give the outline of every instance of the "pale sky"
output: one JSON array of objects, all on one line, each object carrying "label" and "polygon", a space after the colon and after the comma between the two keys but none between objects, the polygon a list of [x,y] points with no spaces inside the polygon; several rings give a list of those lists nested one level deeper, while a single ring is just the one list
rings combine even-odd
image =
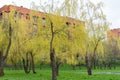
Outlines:
[{"label": "pale sky", "polygon": [[[112,23],[112,25],[110,25],[110,27],[111,29],[116,28],[120,28],[120,8],[119,10],[120,6],[120,0],[92,0],[90,0],[95,2],[93,3],[96,3],[100,1],[102,1],[104,4],[104,9],[103,7],[104,11],[105,15],[106,13],[107,19],[110,23]],[[33,1],[34,1],[36,5],[40,5],[39,2],[40,4],[40,0],[4,0],[0,0],[0,7],[4,6],[2,5],[7,5],[11,4],[14,5],[21,6],[25,7],[30,8],[30,3]],[[47,1],[49,0],[45,0]],[[41,0],[42,1],[44,0]]]}]

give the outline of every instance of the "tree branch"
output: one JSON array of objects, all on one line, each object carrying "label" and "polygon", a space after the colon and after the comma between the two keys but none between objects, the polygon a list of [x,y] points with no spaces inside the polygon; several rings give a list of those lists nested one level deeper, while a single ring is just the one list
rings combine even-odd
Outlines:
[{"label": "tree branch", "polygon": [[3,61],[4,60],[7,58],[11,44],[12,34],[12,30],[11,25],[10,23],[9,32],[9,41],[6,51]]}]

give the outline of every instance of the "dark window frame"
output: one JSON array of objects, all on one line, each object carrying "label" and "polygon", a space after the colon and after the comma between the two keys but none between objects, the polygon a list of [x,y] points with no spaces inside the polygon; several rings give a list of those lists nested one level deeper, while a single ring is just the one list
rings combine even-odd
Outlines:
[{"label": "dark window frame", "polygon": [[2,12],[1,11],[0,16],[2,16]]},{"label": "dark window frame", "polygon": [[69,26],[72,24],[70,22],[66,22],[66,25]]}]

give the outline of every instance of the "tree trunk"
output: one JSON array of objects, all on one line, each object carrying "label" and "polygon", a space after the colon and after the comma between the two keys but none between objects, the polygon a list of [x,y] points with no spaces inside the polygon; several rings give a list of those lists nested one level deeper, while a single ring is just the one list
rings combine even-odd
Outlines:
[{"label": "tree trunk", "polygon": [[41,63],[39,65],[40,71],[42,69],[42,65],[45,63],[41,62],[38,62]]},{"label": "tree trunk", "polygon": [[111,64],[111,62],[109,62],[108,65],[109,69],[112,69]]},{"label": "tree trunk", "polygon": [[3,76],[4,76],[4,69],[3,58],[3,54],[0,50],[0,77]]},{"label": "tree trunk", "polygon": [[92,60],[94,68],[95,70],[96,68],[96,60],[94,55],[92,59]]},{"label": "tree trunk", "polygon": [[34,56],[33,56],[32,52],[30,52],[31,58],[31,65],[33,73],[37,73],[35,71],[34,59]]},{"label": "tree trunk", "polygon": [[23,64],[25,73],[28,73],[26,74],[30,73],[31,67],[33,72],[33,73],[37,73],[35,71],[34,58],[34,57],[32,53],[33,52],[27,52],[26,55],[26,61],[23,57]]},{"label": "tree trunk", "polygon": [[4,75],[3,66],[2,68],[0,64],[0,77],[3,76],[4,76]]},{"label": "tree trunk", "polygon": [[50,52],[50,56],[52,69],[52,80],[57,80],[56,71],[56,67],[54,54],[55,53],[53,48]]},{"label": "tree trunk", "polygon": [[76,70],[76,65],[70,65],[72,66],[72,70]]},{"label": "tree trunk", "polygon": [[92,71],[91,60],[88,60],[88,56],[86,54],[85,59],[87,69],[88,75],[92,75]]},{"label": "tree trunk", "polygon": [[91,66],[89,66],[87,67],[88,75],[92,75],[92,73]]},{"label": "tree trunk", "polygon": [[60,62],[56,62],[56,75],[59,76],[59,68],[61,63]]},{"label": "tree trunk", "polygon": [[24,70],[26,74],[30,73],[30,69],[28,57],[28,53],[26,53],[26,61],[23,57],[23,64]]},{"label": "tree trunk", "polygon": [[30,70],[28,68],[28,64],[27,66],[28,61],[26,60],[27,61],[26,63],[24,58],[23,60],[23,64],[24,70],[26,74],[30,73]]},{"label": "tree trunk", "polygon": [[53,43],[54,35],[55,34],[53,29],[53,25],[52,21],[50,21],[51,23],[51,34],[50,47],[50,57],[52,69],[52,80],[57,80],[56,71],[56,67],[55,56],[54,58],[55,52],[53,47]]}]

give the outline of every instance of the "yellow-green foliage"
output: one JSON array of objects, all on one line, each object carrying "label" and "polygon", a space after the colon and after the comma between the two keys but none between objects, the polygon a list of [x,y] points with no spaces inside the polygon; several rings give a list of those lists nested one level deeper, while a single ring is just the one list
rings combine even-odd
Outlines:
[{"label": "yellow-green foliage", "polygon": [[[25,26],[27,26],[27,23],[24,23],[27,21],[23,19],[21,19],[17,16],[15,16],[14,17],[15,13],[15,9],[11,9],[10,13],[6,14],[10,17],[8,21],[10,22],[12,29],[12,42],[11,47],[9,52],[10,54],[9,53],[7,62],[10,64],[14,64],[18,62],[21,58],[20,56],[22,55],[19,53],[23,53],[21,51],[21,46],[23,41],[27,39],[26,37],[28,36],[28,29],[26,28],[29,28]],[[20,14],[18,13],[16,14],[16,15]]]},{"label": "yellow-green foliage", "polygon": [[68,53],[69,53],[67,58],[69,59],[67,60],[69,64],[76,64],[80,61],[76,59],[77,54],[78,55],[82,56],[81,57],[85,55],[85,46],[86,42],[85,42],[87,38],[87,36],[85,32],[85,29],[84,24],[79,24],[75,26],[70,26],[68,29],[68,30],[70,34],[70,40],[68,40],[68,46],[69,50]]},{"label": "yellow-green foliage", "polygon": [[[83,55],[84,53],[85,55],[84,47],[85,49],[85,43],[86,35],[85,30],[84,23],[78,22],[78,24],[76,25],[72,25],[70,26],[66,25],[66,18],[60,17],[60,15],[58,15],[46,14],[46,26],[44,27],[39,28],[41,29],[38,34],[39,34],[39,42],[37,43],[40,43],[38,48],[40,53],[41,57],[44,56],[49,56],[50,44],[49,45],[50,41],[50,40],[52,36],[51,35],[51,30],[50,26],[51,26],[50,24],[52,21],[53,25],[54,34],[53,45],[54,50],[55,48],[55,53],[56,61],[64,62],[67,61],[67,63],[72,64],[77,64],[78,61],[76,59],[76,54],[78,53]],[[70,41],[68,38],[68,32],[69,32],[72,39]],[[49,61],[49,57],[47,57],[48,59]]]},{"label": "yellow-green foliage", "polygon": [[8,45],[8,41],[10,37],[9,34],[9,27],[11,26],[13,30],[15,21],[13,18],[13,14],[12,16],[13,11],[13,9],[10,13],[4,12],[2,12],[3,14],[2,18],[0,22],[0,36],[1,34],[0,39],[0,50],[3,51],[3,55],[5,53],[7,45]]},{"label": "yellow-green foliage", "polygon": [[[14,17],[15,11],[16,10],[12,10],[8,15],[10,15],[10,20],[8,20],[12,22],[11,25],[13,29],[12,42],[12,43],[9,56],[8,59],[8,63],[13,64],[14,64],[23,59],[21,58],[26,58],[26,53],[30,51],[32,51],[34,58],[36,62],[41,61],[46,62],[50,62],[49,54],[50,49],[50,45],[51,33],[51,27],[50,29],[51,23],[50,25],[51,21],[53,24],[54,36],[53,43],[53,47],[55,50],[55,55],[57,62],[58,60],[61,62],[65,62],[65,61],[70,64],[76,64],[79,62],[76,58],[77,53],[78,54],[82,56],[85,54],[85,42],[87,38],[87,34],[86,33],[84,23],[80,22],[79,22],[75,25],[69,25],[71,26],[66,25],[66,18],[64,17],[62,17],[58,14],[55,15],[51,14],[46,14],[45,18],[46,22],[45,26],[43,26],[42,21],[42,19],[37,12],[31,11],[29,15],[30,19],[28,19],[28,20],[17,17]],[[33,20],[33,16],[36,16],[37,18],[37,20],[36,24],[37,30],[36,35],[33,35],[34,28],[33,25],[34,21]],[[70,39],[68,38],[70,35]],[[19,14],[18,12],[17,15]],[[69,31],[69,35],[68,33]]]},{"label": "yellow-green foliage", "polygon": [[3,25],[0,24],[0,50],[2,50],[2,52],[5,48],[7,44],[7,39],[8,39],[7,35],[6,30],[3,29]]}]

